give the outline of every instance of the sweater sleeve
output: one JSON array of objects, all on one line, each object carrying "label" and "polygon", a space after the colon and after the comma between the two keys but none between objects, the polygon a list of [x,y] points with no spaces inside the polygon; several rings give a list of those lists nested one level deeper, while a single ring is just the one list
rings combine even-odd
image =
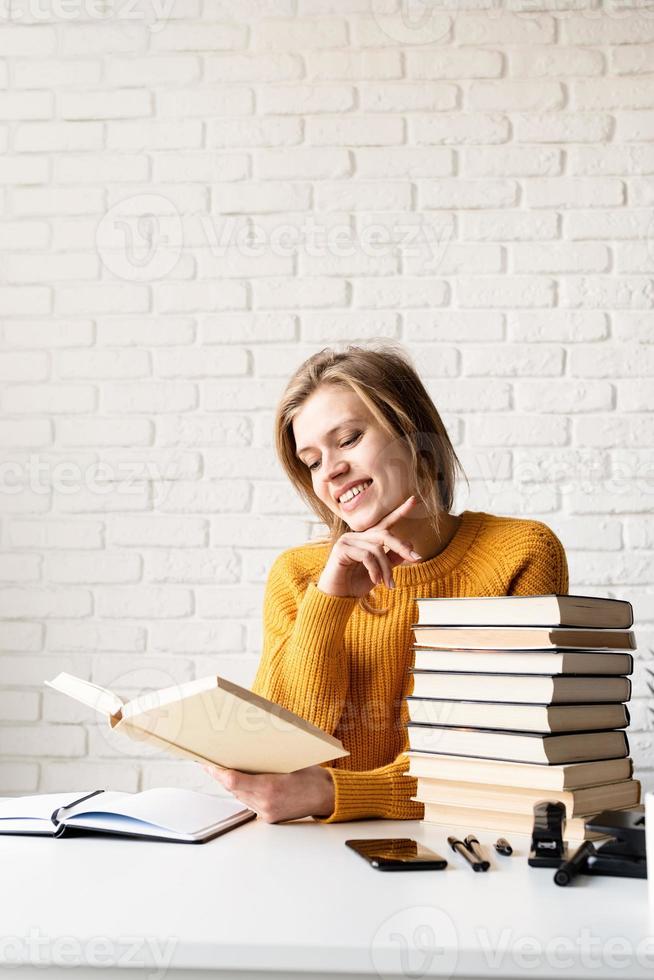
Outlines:
[{"label": "sweater sleeve", "polygon": [[424,805],[410,799],[417,793],[417,778],[405,775],[409,767],[409,758],[403,753],[390,763],[376,769],[365,771],[357,771],[327,767],[332,776],[335,792],[334,811],[327,817],[313,817],[319,822],[326,823],[375,818],[421,820],[424,815]]},{"label": "sweater sleeve", "polygon": [[[407,724],[409,720],[407,702],[403,698],[400,710],[400,719],[403,729],[403,751],[390,762],[371,770],[359,771],[335,767],[328,767],[332,777],[335,792],[334,811],[327,817],[314,817],[320,822],[328,823],[373,818],[420,820],[424,815],[424,805],[411,799],[417,792],[417,778],[407,775],[409,767]],[[413,689],[413,678],[408,677],[406,695]]]},{"label": "sweater sleeve", "polygon": [[567,594],[569,590],[569,575],[566,554],[561,542],[551,529],[541,522],[533,522],[533,530],[529,540],[528,550],[518,570],[511,580],[508,591],[508,595],[532,595]]},{"label": "sweater sleeve", "polygon": [[[356,604],[355,597],[334,597],[321,592],[311,581],[304,592],[296,581],[287,558],[282,554],[274,562],[267,581],[263,609],[263,649],[252,690],[295,712],[331,734],[335,732],[346,701],[349,683],[348,656],[343,642],[346,625]],[[335,792],[335,805],[331,816],[313,818],[326,823],[385,816],[391,819],[422,819],[424,806],[411,800],[417,789],[417,779],[405,775],[410,761],[404,753],[391,762],[374,770],[359,771],[323,766],[331,774]]]},{"label": "sweater sleeve", "polygon": [[267,581],[263,607],[263,642],[262,653],[253,686],[253,691],[287,708],[332,735],[336,729],[347,697],[349,678],[349,665],[344,643],[345,628],[356,603],[356,598],[331,596],[319,590],[313,582],[309,582],[304,592],[296,580],[286,553],[282,553],[274,562]]}]

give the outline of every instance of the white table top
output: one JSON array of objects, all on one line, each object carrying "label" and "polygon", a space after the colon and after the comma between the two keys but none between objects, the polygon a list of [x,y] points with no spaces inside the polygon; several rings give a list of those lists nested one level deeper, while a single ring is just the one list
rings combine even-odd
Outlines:
[{"label": "white table top", "polygon": [[[59,839],[18,837],[0,837],[0,963],[22,963],[21,977],[44,975],[38,964],[50,963],[49,977],[59,973],[56,967],[87,966],[75,976],[126,976],[126,967],[146,968],[147,980],[186,976],[187,970],[250,971],[242,977],[295,973],[297,977],[336,974],[383,976],[497,977],[650,977],[654,974],[654,929],[648,917],[647,881],[641,880],[582,876],[565,889],[553,884],[553,872],[527,866],[528,838],[511,835],[515,855],[501,858],[488,846],[492,870],[478,875],[448,849],[445,830],[418,822],[374,820],[325,825],[306,820],[270,826],[257,819],[201,846],[91,836]],[[378,872],[342,843],[347,837],[414,836],[447,857],[448,869],[438,872]],[[480,843],[491,846],[498,834],[479,832]]]}]

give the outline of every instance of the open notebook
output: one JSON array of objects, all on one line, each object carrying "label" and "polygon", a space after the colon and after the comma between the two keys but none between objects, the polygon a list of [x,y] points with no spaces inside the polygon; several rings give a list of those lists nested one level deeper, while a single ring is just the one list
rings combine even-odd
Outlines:
[{"label": "open notebook", "polygon": [[233,797],[225,798],[178,788],[156,788],[137,793],[98,790],[89,792],[44,794],[12,798],[0,798],[0,834],[35,835],[58,837],[87,832],[126,835],[132,837],[174,842],[203,843],[255,817],[255,813]]}]

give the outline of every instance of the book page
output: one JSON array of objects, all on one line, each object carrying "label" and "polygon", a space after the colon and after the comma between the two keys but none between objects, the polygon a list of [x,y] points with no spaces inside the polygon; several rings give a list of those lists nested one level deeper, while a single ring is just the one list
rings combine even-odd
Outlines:
[{"label": "book page", "polygon": [[53,811],[87,795],[91,790],[63,793],[53,793],[0,799],[0,833],[42,833],[53,834],[54,828],[51,818]]},{"label": "book page", "polygon": [[123,707],[123,703],[120,698],[111,692],[93,683],[74,676],[65,672],[61,672],[51,681],[43,682],[48,686],[65,694],[107,716],[119,713]]},{"label": "book page", "polygon": [[179,702],[196,694],[217,688],[219,679],[214,674],[210,676],[169,686],[169,687],[143,693],[123,705],[122,716],[124,720],[149,712],[156,712],[160,709],[164,709],[167,705]]}]

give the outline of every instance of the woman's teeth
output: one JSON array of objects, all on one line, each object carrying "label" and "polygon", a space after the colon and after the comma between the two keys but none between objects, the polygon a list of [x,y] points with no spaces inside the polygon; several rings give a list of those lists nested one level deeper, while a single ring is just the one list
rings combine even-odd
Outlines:
[{"label": "woman's teeth", "polygon": [[340,498],[339,502],[342,504],[348,503],[349,501],[353,499],[369,487],[373,480],[365,481],[365,482],[357,487],[353,488]]}]

